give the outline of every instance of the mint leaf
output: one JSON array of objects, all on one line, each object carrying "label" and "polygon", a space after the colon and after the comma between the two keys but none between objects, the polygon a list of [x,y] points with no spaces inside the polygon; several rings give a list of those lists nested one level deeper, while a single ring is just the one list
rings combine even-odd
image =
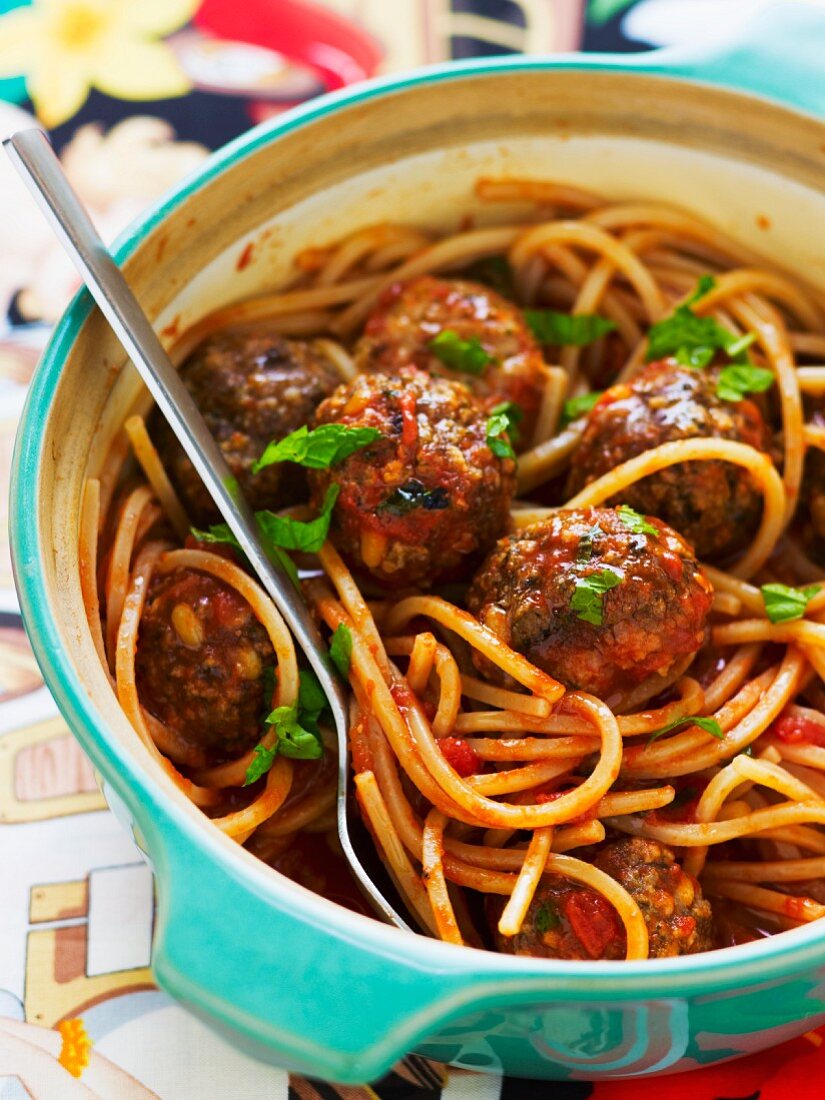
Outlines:
[{"label": "mint leaf", "polygon": [[429,350],[445,365],[451,369],[464,373],[479,376],[483,374],[486,367],[493,361],[476,337],[466,340],[462,339],[454,330],[444,329],[429,342]]},{"label": "mint leaf", "polygon": [[751,365],[734,364],[722,368],[717,381],[716,394],[724,401],[737,402],[743,399],[748,393],[761,393],[766,391],[774,384],[775,378],[772,371]]},{"label": "mint leaf", "polygon": [[701,276],[694,293],[669,316],[651,326],[648,332],[648,347],[646,357],[648,362],[673,356],[679,364],[696,369],[702,369],[710,365],[718,352],[724,352],[728,358],[740,361],[745,351],[755,338],[754,333],[739,337],[711,317],[698,316],[691,307],[717,284],[713,276]]},{"label": "mint leaf", "polygon": [[257,744],[253,751],[253,759],[247,770],[243,785],[247,786],[255,782],[268,772],[271,768],[277,754],[277,748],[272,750],[268,749],[262,744]]},{"label": "mint leaf", "polygon": [[682,718],[674,719],[661,729],[652,734],[647,743],[649,745],[662,736],[683,725],[693,725],[697,726],[718,740],[724,739],[724,734],[718,721],[714,718],[699,716],[686,716]]},{"label": "mint leaf", "polygon": [[305,425],[279,441],[270,442],[252,468],[252,472],[256,474],[265,467],[286,461],[290,461],[310,469],[327,469],[374,442],[383,436],[377,429],[366,427],[352,427],[335,423],[322,425],[310,431]]},{"label": "mint leaf", "polygon": [[594,391],[564,401],[560,423],[560,427],[564,428],[570,423],[589,413],[602,395],[603,391]]},{"label": "mint leaf", "polygon": [[313,553],[318,552],[326,540],[330,525],[332,513],[340,491],[339,484],[333,484],[328,487],[318,517],[309,521],[301,521],[288,516],[283,516],[267,511],[257,512],[256,516],[264,538],[270,545],[286,550],[294,550]]},{"label": "mint leaf", "polygon": [[[319,515],[311,521],[300,521],[288,516],[281,516],[269,511],[257,511],[255,515],[265,546],[276,556],[297,586],[298,578],[294,565],[280,550],[297,550],[314,553],[321,549],[328,533],[332,513],[340,491],[340,486],[332,483],[327,490]],[[226,544],[240,550],[240,545],[226,523],[212,525],[206,530],[191,527],[191,533],[197,540],[205,543]]]},{"label": "mint leaf", "polygon": [[577,617],[593,625],[602,626],[603,618],[603,597],[606,592],[621,583],[622,577],[611,570],[605,569],[576,579],[574,592],[570,604],[571,609],[577,612]]},{"label": "mint leaf", "polygon": [[761,586],[761,592],[767,616],[772,623],[782,623],[794,621],[803,617],[808,603],[817,593],[820,589],[820,585],[814,584],[801,589],[795,588],[778,583],[770,583]]},{"label": "mint leaf", "polygon": [[584,346],[590,344],[616,328],[615,322],[594,314],[567,314],[547,309],[528,309],[523,311],[526,322],[536,338],[540,343],[561,346]]},{"label": "mint leaf", "polygon": [[515,459],[515,453],[507,435],[510,424],[508,416],[503,413],[496,413],[488,418],[486,430],[486,441],[493,454],[502,459]]},{"label": "mint leaf", "polygon": [[349,674],[353,642],[351,631],[346,624],[341,623],[336,628],[332,636],[329,649],[329,655],[338,671],[344,680],[348,679]]},{"label": "mint leaf", "polygon": [[629,528],[632,532],[639,534],[645,534],[657,539],[659,535],[659,530],[642,515],[629,506],[624,505],[620,505],[616,510],[624,525]]}]

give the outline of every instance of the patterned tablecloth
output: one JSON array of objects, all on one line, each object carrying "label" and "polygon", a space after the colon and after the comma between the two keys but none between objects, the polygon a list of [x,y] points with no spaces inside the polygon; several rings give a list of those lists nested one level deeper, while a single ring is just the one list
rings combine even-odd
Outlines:
[{"label": "patterned tablecloth", "polygon": [[[91,770],[45,689],[23,633],[13,586],[6,534],[8,473],[15,427],[37,355],[76,281],[7,165],[0,164],[0,518],[0,1100],[83,1097],[242,1100],[247,1097],[356,1098],[475,1100],[536,1096],[609,1099],[748,1097],[804,1100],[824,1095],[822,1037],[814,1032],[763,1055],[664,1082],[538,1084],[446,1070],[412,1057],[373,1089],[339,1088],[297,1079],[248,1059],[212,1034],[155,987],[150,968],[154,888],[150,871],[99,795]],[[150,201],[231,136],[294,102],[378,72],[468,54],[584,48],[633,50],[705,33],[711,8],[716,27],[748,16],[759,0],[592,0],[586,17],[580,0],[325,0],[332,20],[324,33],[336,46],[322,65],[309,61],[319,11],[298,0],[33,0],[0,0],[0,128],[4,134],[38,118],[51,132],[69,173],[104,233],[111,238]],[[94,49],[93,35],[105,36],[105,49]]]}]

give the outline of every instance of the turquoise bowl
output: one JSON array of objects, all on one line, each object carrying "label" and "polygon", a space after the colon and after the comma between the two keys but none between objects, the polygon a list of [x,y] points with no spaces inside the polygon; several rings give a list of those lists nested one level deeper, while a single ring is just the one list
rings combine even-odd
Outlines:
[{"label": "turquoise bowl", "polygon": [[[374,1080],[410,1049],[462,1067],[543,1078],[593,1079],[680,1071],[761,1049],[824,1022],[825,926],[812,925],[763,942],[694,957],[639,963],[564,963],[500,956],[408,936],[324,901],[276,874],[223,836],[178,792],[137,742],[99,666],[82,612],[76,550],[82,477],[95,468],[140,388],[104,322],[81,292],[61,320],[33,381],[17,444],[12,491],[13,549],[22,610],[42,671],[67,721],[98,770],[111,806],[144,850],[157,876],[158,911],[152,964],[160,985],[234,1042],[291,1070],[343,1082]],[[747,39],[701,52],[680,50],[625,57],[507,58],[447,66],[371,83],[311,103],[247,134],[219,152],[120,239],[115,255],[159,328],[171,332],[218,304],[279,283],[296,249],[393,216],[449,228],[472,203],[472,180],[481,174],[550,176],[595,187],[617,198],[658,197],[688,206],[806,274],[825,291],[825,126],[815,115],[825,111],[825,19],[811,7],[784,5],[751,24]],[[254,263],[240,264],[237,257],[253,243]]]}]

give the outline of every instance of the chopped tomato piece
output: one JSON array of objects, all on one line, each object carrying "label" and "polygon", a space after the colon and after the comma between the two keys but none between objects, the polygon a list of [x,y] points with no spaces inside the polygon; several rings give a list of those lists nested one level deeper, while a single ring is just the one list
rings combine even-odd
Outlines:
[{"label": "chopped tomato piece", "polygon": [[789,715],[781,715],[772,725],[771,732],[780,740],[788,744],[809,744],[825,748],[825,724],[816,721],[803,716]]},{"label": "chopped tomato piece", "polygon": [[483,764],[482,760],[470,745],[462,739],[447,736],[440,739],[438,743],[446,760],[461,777],[465,778],[471,775],[477,774],[482,770]]},{"label": "chopped tomato piece", "polygon": [[623,929],[616,912],[612,905],[600,895],[583,891],[571,894],[563,903],[564,911],[572,930],[590,957],[594,959],[602,957],[608,945],[623,937]]}]

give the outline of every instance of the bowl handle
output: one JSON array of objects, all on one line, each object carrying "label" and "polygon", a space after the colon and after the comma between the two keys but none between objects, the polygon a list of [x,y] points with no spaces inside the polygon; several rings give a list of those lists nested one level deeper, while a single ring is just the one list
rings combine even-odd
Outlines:
[{"label": "bowl handle", "polygon": [[770,5],[729,36],[705,46],[666,48],[646,53],[626,55],[614,60],[618,67],[688,78],[728,86],[778,100],[788,105],[814,114],[825,115],[825,12],[808,4],[782,2]]},{"label": "bowl handle", "polygon": [[460,953],[439,966],[405,933],[376,923],[374,937],[355,926],[351,932],[329,928],[325,902],[302,893],[300,916],[290,903],[289,882],[275,901],[261,873],[235,859],[216,858],[205,844],[193,842],[191,820],[161,821],[138,811],[140,841],[156,872],[157,902],[152,967],[159,985],[235,1046],[260,1059],[301,1074],[344,1083],[360,1084],[381,1077],[408,1051],[432,1035],[457,1007],[474,1007],[478,993]]}]

